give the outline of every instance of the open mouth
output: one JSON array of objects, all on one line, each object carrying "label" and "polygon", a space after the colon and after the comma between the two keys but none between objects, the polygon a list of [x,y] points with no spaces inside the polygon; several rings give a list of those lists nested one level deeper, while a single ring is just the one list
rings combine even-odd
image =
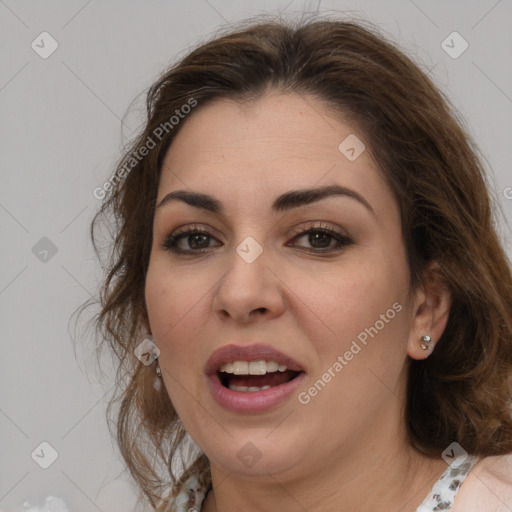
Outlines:
[{"label": "open mouth", "polygon": [[222,386],[233,391],[244,392],[248,393],[262,391],[288,383],[299,376],[303,372],[288,369],[285,365],[281,365],[274,361],[269,361],[262,360],[258,361],[236,361],[224,364],[217,370],[217,376]]},{"label": "open mouth", "polygon": [[270,345],[260,344],[240,345],[228,344],[216,350],[211,354],[204,367],[204,373],[213,399],[224,409],[231,412],[242,414],[252,414],[265,413],[286,403],[293,395],[306,378],[307,368],[293,358]]}]

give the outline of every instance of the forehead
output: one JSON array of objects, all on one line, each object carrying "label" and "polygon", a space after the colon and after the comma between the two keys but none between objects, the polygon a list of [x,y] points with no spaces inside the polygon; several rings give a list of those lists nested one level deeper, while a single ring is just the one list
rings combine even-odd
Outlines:
[{"label": "forehead", "polygon": [[[181,128],[166,155],[163,164],[158,200],[171,190],[187,188],[223,196],[227,200],[240,196],[243,191],[275,196],[291,188],[300,188],[337,183],[377,197],[386,186],[371,155],[363,134],[354,126],[345,121],[340,114],[329,111],[326,105],[314,97],[289,94],[269,93],[257,100],[243,103],[228,99],[222,99],[196,108]],[[348,159],[355,153],[345,153],[351,146],[360,154],[356,159]]]},{"label": "forehead", "polygon": [[[263,98],[248,102],[240,102],[229,99],[221,99],[197,108],[189,117],[173,142],[167,161],[177,158],[184,159],[191,163],[199,163],[205,158],[223,159],[229,156],[229,149],[240,148],[250,152],[246,155],[259,159],[269,159],[279,155],[284,158],[296,156],[341,157],[337,146],[347,136],[354,132],[355,128],[343,123],[340,117],[330,114],[325,105],[315,98],[288,94],[267,93]],[[194,148],[193,154],[183,154]]]}]

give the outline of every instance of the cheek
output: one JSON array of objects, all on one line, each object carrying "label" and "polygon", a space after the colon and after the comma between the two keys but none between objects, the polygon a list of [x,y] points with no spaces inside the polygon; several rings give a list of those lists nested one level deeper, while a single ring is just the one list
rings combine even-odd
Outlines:
[{"label": "cheek", "polygon": [[[328,347],[341,348],[364,330],[379,321],[378,327],[381,326],[380,316],[384,314],[387,319],[397,320],[396,310],[398,306],[393,309],[393,304],[399,302],[403,305],[405,287],[398,277],[385,266],[362,264],[352,265],[322,274],[308,275],[294,278],[290,275],[289,279],[293,284],[291,288],[298,299],[293,301],[297,309],[294,316],[311,339],[317,339],[317,348]],[[386,325],[386,329],[394,323],[390,321]]]},{"label": "cheek", "polygon": [[[302,283],[301,288],[294,287],[294,291],[305,301],[301,311],[296,313],[296,318],[317,356],[312,365],[310,378],[303,392],[314,398],[319,409],[326,408],[333,410],[339,407],[340,411],[353,410],[375,410],[379,404],[394,395],[388,389],[393,389],[402,372],[406,358],[406,342],[409,331],[409,310],[406,302],[407,280],[402,279],[395,273],[390,273],[387,265],[364,266],[350,266],[350,272],[343,272],[321,279],[311,279]],[[325,390],[317,393],[327,383]]]},{"label": "cheek", "polygon": [[156,259],[149,267],[146,282],[145,296],[149,320],[153,336],[160,349],[164,351],[171,346],[177,348],[193,335],[193,326],[199,326],[198,321],[204,314],[204,308],[206,307],[205,292],[208,288],[207,284],[196,273],[184,271],[179,273],[173,272],[169,269],[169,265]]},{"label": "cheek", "polygon": [[197,368],[198,360],[202,360],[201,348],[196,342],[208,312],[205,290],[209,290],[196,274],[184,272],[177,273],[169,270],[168,262],[155,261],[150,263],[146,280],[145,296],[148,315],[153,339],[160,350],[159,363],[162,369],[165,386],[175,408],[186,418],[189,407],[190,395],[198,396],[198,382],[190,368]]}]

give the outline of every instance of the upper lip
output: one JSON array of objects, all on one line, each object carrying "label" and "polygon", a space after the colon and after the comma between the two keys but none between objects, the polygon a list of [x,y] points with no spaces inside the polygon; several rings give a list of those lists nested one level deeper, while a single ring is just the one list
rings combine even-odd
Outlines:
[{"label": "upper lip", "polygon": [[248,361],[248,362],[261,360],[274,361],[281,365],[285,365],[289,370],[298,371],[304,371],[303,367],[291,357],[284,354],[278,350],[268,345],[260,344],[255,344],[244,346],[231,344],[220,348],[214,351],[209,358],[205,366],[205,373],[208,375],[216,374],[220,367],[226,363],[237,361]]}]

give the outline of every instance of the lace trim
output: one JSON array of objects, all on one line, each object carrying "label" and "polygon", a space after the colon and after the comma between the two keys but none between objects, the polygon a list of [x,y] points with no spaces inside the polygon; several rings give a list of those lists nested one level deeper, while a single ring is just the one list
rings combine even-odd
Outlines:
[{"label": "lace trim", "polygon": [[195,471],[182,485],[179,493],[174,500],[171,501],[169,505],[165,510],[171,512],[200,512],[205,498],[211,488],[211,478],[209,470],[201,473]]},{"label": "lace trim", "polygon": [[430,493],[421,505],[417,508],[416,512],[434,512],[448,510],[452,507],[455,497],[468,474],[479,459],[473,456],[468,456],[463,463],[457,464],[457,459],[449,466],[434,485]]}]

